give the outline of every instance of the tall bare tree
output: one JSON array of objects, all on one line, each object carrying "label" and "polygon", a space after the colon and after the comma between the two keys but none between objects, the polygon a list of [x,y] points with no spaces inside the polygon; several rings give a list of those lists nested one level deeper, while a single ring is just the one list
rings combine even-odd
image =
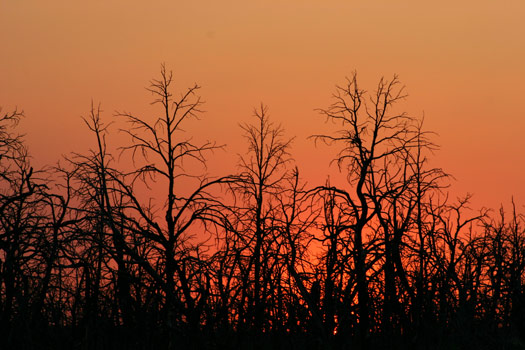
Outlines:
[{"label": "tall bare tree", "polygon": [[[192,238],[204,233],[202,225],[221,223],[224,217],[223,205],[217,197],[218,185],[234,181],[231,177],[211,179],[202,174],[192,174],[187,166],[197,163],[205,167],[207,154],[221,147],[211,142],[198,144],[184,134],[183,127],[190,119],[197,119],[201,113],[202,100],[197,94],[200,86],[196,85],[189,88],[177,98],[173,97],[171,90],[173,74],[162,65],[160,79],[152,81],[149,91],[155,96],[152,104],[161,106],[161,116],[150,119],[129,113],[118,113],[128,122],[129,128],[122,130],[131,137],[131,144],[122,148],[131,154],[138,169],[129,174],[131,181],[121,186],[131,202],[130,209],[135,220],[136,228],[144,238],[154,243],[159,256],[156,261],[139,259],[138,263],[147,271],[161,288],[165,297],[165,318],[168,328],[172,330],[184,319],[195,328],[199,326],[203,306],[207,301],[207,293],[199,293],[198,271],[201,265],[199,254],[199,241]],[[138,181],[151,181],[157,181],[164,188],[154,195],[165,199],[162,208],[163,214],[158,216],[149,205],[149,201],[143,201],[134,189]],[[127,252],[137,257],[134,251]]]},{"label": "tall bare tree", "polygon": [[248,301],[247,320],[253,329],[261,330],[266,299],[271,291],[268,286],[271,271],[268,270],[270,262],[275,260],[275,256],[271,256],[274,250],[277,231],[271,227],[271,221],[277,214],[275,199],[277,194],[283,190],[284,180],[289,176],[286,167],[291,161],[289,151],[291,139],[286,140],[281,126],[275,125],[270,121],[266,105],[262,105],[253,113],[257,121],[253,124],[245,124],[241,126],[248,144],[248,152],[240,157],[241,180],[235,184],[235,191],[241,194],[245,204],[242,216],[239,221],[240,226],[238,230],[241,239],[247,243],[246,247],[249,257],[243,270],[245,285],[243,298]]},{"label": "tall bare tree", "polygon": [[[371,327],[370,320],[373,314],[370,308],[369,271],[377,262],[377,255],[370,255],[371,249],[375,249],[373,242],[377,238],[376,216],[383,231],[385,307],[386,316],[383,322],[391,322],[392,312],[391,308],[396,299],[395,274],[395,260],[399,260],[400,234],[407,229],[415,202],[408,197],[414,175],[409,167],[410,155],[420,136],[415,119],[403,113],[398,112],[395,105],[406,97],[404,90],[396,76],[390,80],[382,78],[374,92],[368,93],[359,87],[357,75],[355,72],[347,81],[346,85],[337,87],[334,103],[328,108],[320,111],[329,121],[341,125],[341,129],[330,135],[314,135],[315,140],[339,146],[340,150],[334,161],[346,176],[348,184],[347,188],[331,189],[346,201],[346,211],[350,221],[349,228],[353,235],[353,249],[358,307],[358,323],[360,340],[365,348]],[[398,203],[405,200],[404,208],[399,211]],[[398,262],[397,267],[398,273],[401,267]]]}]

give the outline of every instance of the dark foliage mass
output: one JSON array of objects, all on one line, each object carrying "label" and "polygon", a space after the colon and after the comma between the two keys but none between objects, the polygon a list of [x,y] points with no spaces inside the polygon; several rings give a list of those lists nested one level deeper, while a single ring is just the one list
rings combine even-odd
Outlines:
[{"label": "dark foliage mass", "polygon": [[[162,67],[160,79],[150,85],[160,117],[143,117],[130,113],[116,113],[130,139],[115,156],[105,146],[111,135],[96,106],[84,120],[95,141],[87,154],[72,154],[51,169],[33,170],[24,142],[13,129],[23,114],[17,111],[0,114],[0,339],[2,348],[33,349],[174,349],[178,348],[307,349],[520,349],[525,345],[525,221],[512,204],[510,212],[470,209],[469,196],[451,201],[446,192],[448,174],[427,162],[435,147],[431,134],[423,129],[422,120],[397,112],[397,103],[406,97],[397,78],[380,80],[374,92],[361,91],[355,74],[335,90],[332,105],[320,111],[335,131],[310,137],[314,143],[325,143],[338,152],[333,162],[347,181],[306,185],[291,157],[291,143],[280,126],[271,122],[264,104],[255,110],[254,123],[240,125],[247,146],[233,174],[222,177],[205,176],[206,157],[221,146],[210,142],[197,144],[183,129],[187,122],[201,115],[201,103],[196,85],[175,96],[171,93],[172,75]],[[133,160],[132,171],[119,164],[129,164]]]}]

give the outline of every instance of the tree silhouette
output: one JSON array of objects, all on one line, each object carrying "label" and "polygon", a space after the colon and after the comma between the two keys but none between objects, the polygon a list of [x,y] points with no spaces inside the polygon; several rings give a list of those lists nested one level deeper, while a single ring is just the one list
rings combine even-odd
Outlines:
[{"label": "tree silhouette", "polygon": [[283,190],[284,182],[289,175],[286,170],[286,166],[290,162],[289,149],[291,140],[283,140],[283,129],[279,126],[275,126],[269,119],[266,106],[262,105],[254,113],[257,122],[252,125],[245,124],[241,126],[248,144],[248,151],[246,155],[241,155],[239,167],[241,172],[239,181],[234,184],[234,190],[239,193],[244,204],[239,216],[237,233],[245,245],[243,254],[249,254],[243,263],[242,270],[243,289],[242,297],[248,305],[246,312],[246,321],[252,329],[261,330],[268,325],[263,325],[263,317],[269,306],[267,299],[272,291],[270,284],[276,276],[272,276],[272,269],[278,261],[280,239],[278,230],[273,227],[272,220],[278,215],[275,200],[276,194]]},{"label": "tree silhouette", "polygon": [[[205,154],[220,147],[210,141],[200,145],[194,143],[182,133],[182,126],[190,119],[198,117],[202,101],[197,95],[198,85],[192,86],[177,99],[171,95],[172,74],[162,66],[160,79],[153,81],[149,90],[155,97],[153,103],[162,107],[162,116],[150,122],[145,119],[129,113],[118,113],[129,123],[129,129],[122,130],[131,137],[131,144],[122,148],[124,152],[130,152],[135,162],[139,161],[136,157],[142,157],[144,163],[130,174],[133,180],[128,184],[121,184],[131,203],[132,216],[136,218],[134,223],[144,239],[154,242],[155,259],[141,259],[137,261],[161,289],[164,295],[164,312],[165,325],[171,335],[184,318],[192,328],[199,328],[203,307],[207,302],[207,293],[197,292],[202,265],[199,256],[200,245],[191,239],[200,224],[222,224],[223,218],[222,203],[210,192],[218,185],[232,182],[234,178],[228,177],[210,179],[204,176],[194,175],[186,171],[185,164],[192,161],[205,165]],[[139,180],[144,181],[154,179],[163,185],[165,198],[164,214],[159,218],[148,204],[143,204],[132,186]],[[185,187],[190,180],[195,180],[192,189],[177,194],[177,185],[182,183]]]},{"label": "tree silhouette", "polygon": [[[399,242],[399,237],[390,237],[393,232],[381,214],[384,214],[383,206],[388,196],[399,198],[407,185],[407,174],[402,163],[414,139],[413,119],[404,114],[391,113],[395,104],[405,97],[396,76],[390,81],[381,79],[374,94],[370,96],[359,87],[355,72],[344,87],[338,87],[334,102],[329,109],[320,111],[330,120],[340,124],[343,128],[334,135],[314,135],[315,139],[331,144],[341,144],[342,148],[335,161],[341,171],[345,171],[350,190],[336,189],[337,194],[345,199],[350,222],[347,229],[353,233],[353,257],[355,269],[358,310],[359,334],[360,340],[365,348],[369,336],[371,315],[369,295],[369,283],[368,272],[374,262],[370,257],[373,241],[366,239],[368,227],[374,231],[372,219],[377,216],[384,230],[385,282],[385,323],[392,322],[391,308],[396,296],[394,281],[393,243]],[[398,232],[404,228],[393,227]],[[401,181],[395,178],[400,177]]]}]

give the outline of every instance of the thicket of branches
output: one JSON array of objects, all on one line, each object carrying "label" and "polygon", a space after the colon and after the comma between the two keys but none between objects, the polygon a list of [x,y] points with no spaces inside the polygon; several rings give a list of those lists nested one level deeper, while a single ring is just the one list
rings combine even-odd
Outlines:
[{"label": "thicket of branches", "polygon": [[[75,348],[84,349],[125,348],[310,348],[355,349],[378,348],[523,348],[525,341],[525,220],[513,204],[511,212],[469,209],[469,196],[452,201],[447,194],[448,175],[441,169],[429,166],[428,158],[436,148],[421,120],[396,111],[405,94],[397,78],[380,80],[373,92],[361,90],[355,73],[335,92],[332,105],[320,111],[334,128],[333,133],[312,136],[313,142],[328,144],[339,152],[333,162],[346,179],[344,184],[323,183],[306,186],[291,156],[291,144],[280,125],[272,123],[264,104],[255,110],[253,122],[240,125],[247,147],[229,176],[210,177],[195,171],[220,144],[195,142],[183,129],[188,121],[201,115],[198,85],[172,96],[172,74],[162,68],[160,78],[150,85],[160,117],[143,117],[130,113],[116,114],[126,122],[129,141],[117,156],[110,153],[106,143],[112,136],[95,105],[84,121],[94,140],[90,153],[70,155],[57,166],[46,170],[33,170],[24,144],[14,127],[23,115],[19,111],[0,113],[0,340],[8,348]],[[133,161],[134,171],[125,171],[118,161]],[[155,196],[159,205],[154,206],[148,197]],[[148,186],[155,184],[155,192],[147,193]]]}]

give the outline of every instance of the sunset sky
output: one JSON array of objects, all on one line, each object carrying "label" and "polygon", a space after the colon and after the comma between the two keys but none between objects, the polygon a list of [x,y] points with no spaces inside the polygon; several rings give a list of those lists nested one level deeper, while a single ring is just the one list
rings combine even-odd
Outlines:
[{"label": "sunset sky", "polygon": [[[425,127],[439,135],[433,140],[442,147],[434,158],[434,165],[442,167],[457,178],[451,190],[455,196],[474,192],[476,205],[497,208],[501,203],[508,204],[513,194],[519,207],[525,204],[525,4],[523,0],[492,1],[442,1],[438,4],[418,1],[318,1],[304,0],[274,1],[116,1],[5,0],[0,2],[0,105],[5,113],[17,107],[25,112],[26,117],[20,125],[36,166],[52,165],[69,152],[86,152],[94,141],[79,117],[88,114],[92,100],[102,105],[104,120],[111,121],[116,110],[141,113],[151,111],[151,95],[145,89],[151,79],[158,77],[162,61],[174,72],[177,93],[197,82],[200,86],[206,112],[198,123],[192,123],[186,131],[197,139],[211,139],[227,146],[226,151],[216,153],[210,161],[210,172],[215,176],[234,169],[238,154],[246,150],[238,124],[252,121],[253,108],[262,102],[269,106],[271,118],[285,127],[288,137],[295,137],[292,152],[305,180],[312,184],[324,182],[326,175],[337,170],[327,169],[336,149],[314,145],[309,135],[333,129],[315,109],[329,107],[334,87],[356,70],[363,88],[372,91],[380,77],[398,75],[409,96],[402,107],[415,117],[425,116]],[[109,142],[115,146],[127,140],[115,129]]]}]

